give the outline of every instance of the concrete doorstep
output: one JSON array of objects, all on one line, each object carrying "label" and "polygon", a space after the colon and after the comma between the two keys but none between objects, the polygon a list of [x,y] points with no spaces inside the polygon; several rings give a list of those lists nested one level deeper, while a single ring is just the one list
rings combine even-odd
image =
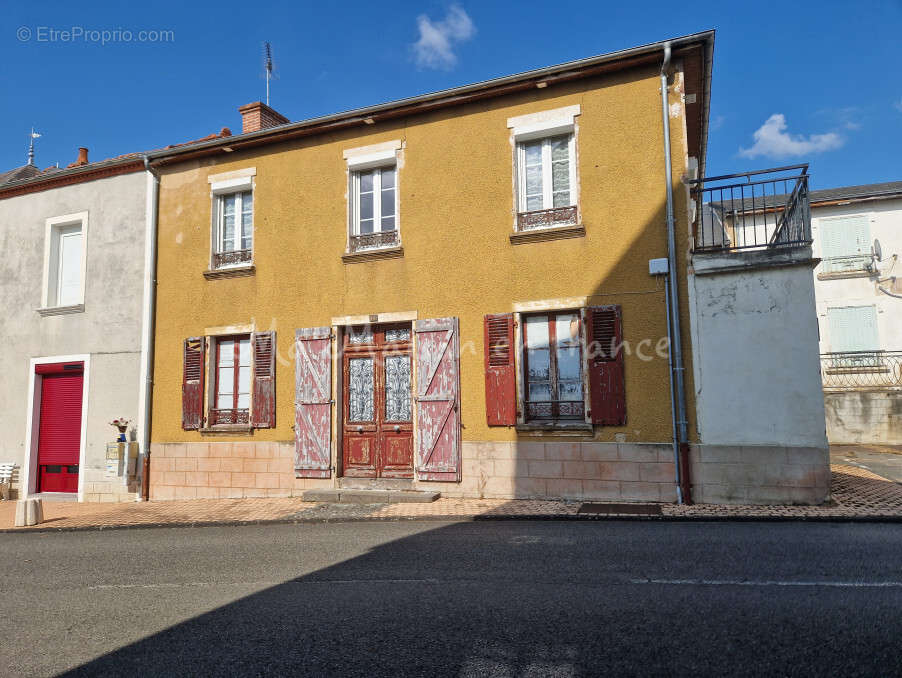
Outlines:
[{"label": "concrete doorstep", "polygon": [[440,492],[434,491],[388,490],[340,489],[325,489],[307,490],[300,496],[304,502],[331,503],[372,504],[391,503],[431,503],[440,498]]}]

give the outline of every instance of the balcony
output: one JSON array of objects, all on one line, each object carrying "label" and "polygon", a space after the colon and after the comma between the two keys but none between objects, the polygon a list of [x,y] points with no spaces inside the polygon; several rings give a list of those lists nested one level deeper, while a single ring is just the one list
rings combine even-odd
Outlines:
[{"label": "balcony", "polygon": [[812,244],[807,164],[690,180],[691,196],[696,207],[694,229],[694,252],[728,252],[744,250],[769,250],[805,247]]},{"label": "balcony", "polygon": [[879,351],[834,352],[821,354],[821,371],[824,390],[858,390],[872,388],[902,388],[902,351]]}]

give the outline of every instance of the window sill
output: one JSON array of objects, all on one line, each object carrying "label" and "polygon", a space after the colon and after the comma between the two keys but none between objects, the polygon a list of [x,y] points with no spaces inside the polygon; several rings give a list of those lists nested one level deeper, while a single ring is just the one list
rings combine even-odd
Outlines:
[{"label": "window sill", "polygon": [[859,270],[842,271],[828,272],[822,272],[817,274],[817,280],[831,280],[857,278],[867,278],[871,276],[871,272],[864,269]]},{"label": "window sill", "polygon": [[514,429],[521,432],[538,431],[560,431],[565,432],[570,431],[589,432],[593,432],[593,425],[588,423],[575,421],[573,422],[536,422],[517,424]]},{"label": "window sill", "polygon": [[44,307],[36,309],[38,314],[45,317],[49,316],[71,314],[84,312],[85,308],[85,304],[75,304],[75,305],[48,307]]},{"label": "window sill", "polygon": [[223,424],[221,425],[216,425],[199,429],[199,432],[203,435],[252,435],[254,430],[252,426],[241,424]]},{"label": "window sill", "polygon": [[203,276],[209,280],[228,278],[246,277],[255,275],[255,266],[252,264],[248,265],[220,268],[208,270],[203,272]]},{"label": "window sill", "polygon": [[397,246],[398,247],[378,248],[353,252],[349,252],[342,255],[342,259],[344,263],[352,263],[390,259],[399,258],[403,258],[403,247]]},{"label": "window sill", "polygon": [[510,234],[510,241],[513,245],[562,239],[585,237],[586,232],[583,224],[576,225],[554,226],[525,230]]}]

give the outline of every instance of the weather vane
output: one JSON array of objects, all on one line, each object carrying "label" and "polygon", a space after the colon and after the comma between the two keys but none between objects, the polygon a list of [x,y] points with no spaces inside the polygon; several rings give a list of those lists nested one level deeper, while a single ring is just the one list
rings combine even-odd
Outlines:
[{"label": "weather vane", "polygon": [[34,131],[34,127],[32,127],[29,140],[28,161],[28,166],[34,166],[34,140],[40,137],[42,135]]}]

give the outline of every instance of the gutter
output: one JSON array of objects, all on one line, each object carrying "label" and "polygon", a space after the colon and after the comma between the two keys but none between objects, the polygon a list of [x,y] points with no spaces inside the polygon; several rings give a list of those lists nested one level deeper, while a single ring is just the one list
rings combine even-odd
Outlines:
[{"label": "gutter", "polygon": [[140,501],[147,501],[149,497],[149,471],[152,410],[154,333],[156,293],[157,226],[158,216],[159,177],[151,166],[148,156],[144,154],[143,159],[144,168],[147,173],[145,248],[144,271],[144,290],[142,307],[141,374],[142,389],[139,395],[142,415],[140,452],[139,456],[141,484]]}]

